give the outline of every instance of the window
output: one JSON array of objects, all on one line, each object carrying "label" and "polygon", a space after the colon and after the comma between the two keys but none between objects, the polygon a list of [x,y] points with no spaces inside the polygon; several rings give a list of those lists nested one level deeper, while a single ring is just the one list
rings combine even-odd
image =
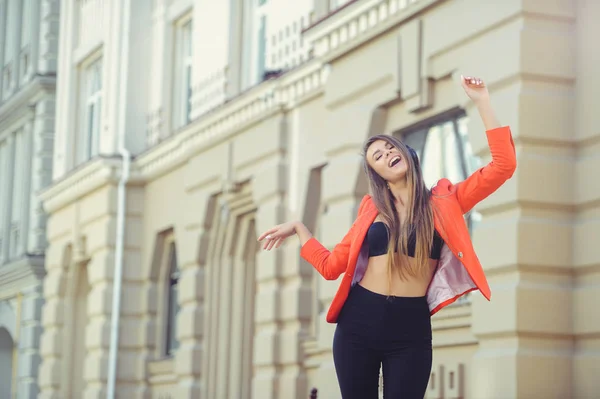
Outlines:
[{"label": "window", "polygon": [[32,0],[23,0],[21,20],[20,54],[19,55],[20,59],[19,70],[20,68],[19,77],[23,83],[26,80],[30,71],[30,61],[29,63],[31,43],[30,43],[33,17],[32,14]]},{"label": "window", "polygon": [[345,5],[351,1],[352,0],[329,0],[329,8],[330,12],[334,11],[339,8]]},{"label": "window", "polygon": [[20,250],[22,235],[22,228],[21,224],[22,220],[23,212],[25,205],[25,188],[24,184],[26,181],[25,171],[28,163],[26,149],[25,131],[21,130],[14,133],[14,145],[13,149],[14,157],[14,165],[13,176],[11,210],[10,217],[9,256],[12,260],[17,257],[21,251]]},{"label": "window", "polygon": [[264,2],[253,0],[243,0],[243,6],[244,24],[242,34],[242,45],[241,78],[241,89],[244,90],[257,84],[262,81],[265,71],[268,22],[268,8]]},{"label": "window", "polygon": [[266,70],[265,66],[266,56],[266,15],[260,15],[257,37],[257,80],[261,81]]},{"label": "window", "polygon": [[[463,180],[480,166],[480,160],[474,156],[468,138],[467,129],[468,119],[463,111],[453,111],[427,122],[401,133],[403,141],[415,149],[418,153],[422,168],[425,182],[428,187],[433,187],[439,179],[445,177],[456,183]],[[480,216],[477,212],[471,211],[465,216],[470,231],[476,222],[480,220]]]},{"label": "window", "polygon": [[[8,0],[4,2],[4,15],[0,15],[0,27],[4,28],[4,50],[2,59],[3,65],[2,64],[3,94],[2,98],[5,99],[10,95],[14,86],[14,79],[15,75],[14,70],[15,47],[17,44],[18,35],[17,37],[18,2],[15,0]],[[0,2],[0,8],[2,5]]]},{"label": "window", "polygon": [[[464,180],[480,166],[480,160],[474,156],[468,138],[467,129],[468,119],[463,110],[454,110],[400,133],[404,142],[416,150],[419,157],[425,182],[428,187],[433,187],[438,180],[445,177],[455,183]],[[473,210],[464,216],[471,233],[476,223],[482,219],[480,214]],[[469,294],[460,297],[454,304],[459,305],[469,301]]]},{"label": "window", "polygon": [[[7,147],[7,141],[5,140],[0,143],[0,178],[3,181],[9,181],[8,162],[8,157],[9,153]],[[4,244],[6,239],[5,222],[7,216],[4,207],[0,207],[0,263],[2,263],[6,260],[7,254],[5,253]],[[6,204],[7,194],[11,191],[7,184],[0,184],[0,204]]]},{"label": "window", "polygon": [[183,126],[189,123],[191,119],[191,106],[192,80],[191,82],[192,74],[192,32],[193,32],[191,19],[181,23],[176,26],[176,33],[177,53],[175,69],[175,96],[174,129]]},{"label": "window", "polygon": [[84,68],[82,76],[82,98],[83,102],[82,123],[82,132],[81,139],[79,143],[79,162],[84,162],[99,154],[101,125],[102,103],[102,59],[98,59]]},{"label": "window", "polygon": [[165,351],[165,355],[172,356],[179,346],[179,343],[176,336],[176,328],[177,316],[179,312],[178,297],[179,270],[177,261],[176,248],[175,243],[172,241],[168,244],[167,259],[168,274],[166,279],[167,289],[166,318]]}]

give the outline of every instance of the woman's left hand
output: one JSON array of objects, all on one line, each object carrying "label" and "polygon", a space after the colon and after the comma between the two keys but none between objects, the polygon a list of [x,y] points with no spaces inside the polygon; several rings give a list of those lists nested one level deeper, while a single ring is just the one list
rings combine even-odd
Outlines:
[{"label": "woman's left hand", "polygon": [[466,77],[461,75],[461,84],[466,93],[473,102],[478,103],[489,100],[489,94],[487,88],[485,84],[480,78],[469,76]]}]

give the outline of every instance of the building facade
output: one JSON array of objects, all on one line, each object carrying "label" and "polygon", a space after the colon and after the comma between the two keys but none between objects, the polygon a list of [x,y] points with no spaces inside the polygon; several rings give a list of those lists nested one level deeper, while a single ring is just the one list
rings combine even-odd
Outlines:
[{"label": "building facade", "polygon": [[0,398],[37,398],[39,392],[37,382],[41,358],[39,352],[42,323],[44,256],[47,245],[45,236],[46,218],[38,193],[52,182],[52,167],[56,76],[58,53],[58,1],[46,0],[1,0],[0,5],[0,179],[2,183],[0,187]]},{"label": "building facade", "polygon": [[[60,2],[60,50],[52,185],[39,194],[48,218],[40,398],[101,398],[115,385],[118,398],[306,398],[313,387],[321,398],[339,398],[331,351],[334,327],[323,318],[338,283],[322,280],[299,256],[298,242],[292,239],[278,251],[261,252],[255,238],[269,226],[291,219],[301,219],[327,247],[335,246],[352,223],[358,203],[367,190],[360,157],[361,143],[378,132],[400,136],[419,151],[429,185],[444,175],[457,182],[490,159],[482,123],[457,82],[461,73],[484,77],[501,120],[512,128],[518,159],[517,171],[511,180],[467,216],[474,242],[492,289],[491,303],[475,292],[433,316],[435,359],[426,398],[594,398],[600,390],[597,377],[600,319],[591,308],[598,295],[600,254],[594,246],[599,231],[600,193],[592,172],[600,169],[600,118],[593,108],[598,105],[600,59],[591,39],[600,33],[593,15],[600,13],[600,4],[593,0],[511,0],[484,2],[473,0],[237,1],[208,3],[192,0],[116,1],[90,0]],[[119,326],[110,320],[116,303]]]}]

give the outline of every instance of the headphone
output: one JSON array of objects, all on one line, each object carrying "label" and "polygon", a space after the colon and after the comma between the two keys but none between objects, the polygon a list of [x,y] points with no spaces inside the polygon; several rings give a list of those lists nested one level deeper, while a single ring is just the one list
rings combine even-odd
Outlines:
[{"label": "headphone", "polygon": [[406,145],[407,148],[412,158],[415,165],[419,165],[419,160],[417,152],[411,147],[408,145]]}]

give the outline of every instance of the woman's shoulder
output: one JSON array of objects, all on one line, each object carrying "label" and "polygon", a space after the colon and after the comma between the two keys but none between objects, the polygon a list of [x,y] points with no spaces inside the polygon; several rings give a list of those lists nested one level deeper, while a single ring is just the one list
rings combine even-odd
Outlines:
[{"label": "woman's shoulder", "polygon": [[373,201],[370,195],[368,194],[365,195],[364,195],[359,205],[358,210],[358,215],[359,215],[365,210],[365,206]]}]

